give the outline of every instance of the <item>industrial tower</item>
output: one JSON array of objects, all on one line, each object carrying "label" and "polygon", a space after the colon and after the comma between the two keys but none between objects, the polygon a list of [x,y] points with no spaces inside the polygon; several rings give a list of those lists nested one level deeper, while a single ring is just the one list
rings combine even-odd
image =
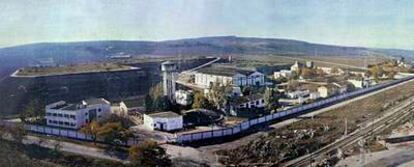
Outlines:
[{"label": "industrial tower", "polygon": [[167,96],[168,98],[171,102],[175,102],[174,95],[176,89],[175,80],[176,82],[177,72],[177,68],[176,64],[170,61],[166,61],[161,64],[161,70],[163,73],[163,88],[164,96]]}]

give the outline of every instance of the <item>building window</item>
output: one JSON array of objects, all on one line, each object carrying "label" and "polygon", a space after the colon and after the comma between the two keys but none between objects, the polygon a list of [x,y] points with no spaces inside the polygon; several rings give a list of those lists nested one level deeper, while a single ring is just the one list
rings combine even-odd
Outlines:
[{"label": "building window", "polygon": [[260,100],[263,102],[261,103],[264,103],[264,99]]},{"label": "building window", "polygon": [[64,117],[67,118],[70,116],[68,114],[64,114]]},{"label": "building window", "polygon": [[62,125],[64,123],[61,121],[59,121],[59,125]]},{"label": "building window", "polygon": [[47,111],[46,116],[51,116],[52,114],[48,112]]},{"label": "building window", "polygon": [[76,119],[75,115],[70,115],[70,118],[75,119]]},{"label": "building window", "polygon": [[64,122],[64,123],[67,127],[69,124],[69,122]]},{"label": "building window", "polygon": [[56,117],[58,115],[55,113],[51,114]]},{"label": "building window", "polygon": [[259,105],[259,101],[256,101],[256,105]]},{"label": "building window", "polygon": [[58,117],[62,117],[64,116],[60,113],[56,115],[58,115]]},{"label": "building window", "polygon": [[99,107],[98,112],[101,112],[101,108],[100,109]]},{"label": "building window", "polygon": [[48,120],[49,123],[52,123],[52,120]]}]

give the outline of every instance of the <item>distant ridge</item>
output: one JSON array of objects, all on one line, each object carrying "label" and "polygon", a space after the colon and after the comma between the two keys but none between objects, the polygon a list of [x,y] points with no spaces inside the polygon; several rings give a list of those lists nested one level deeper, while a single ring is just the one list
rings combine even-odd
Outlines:
[{"label": "distant ridge", "polygon": [[306,55],[310,56],[314,55],[323,56],[353,56],[376,55],[414,57],[414,51],[394,49],[378,49],[359,47],[348,47],[319,44],[315,44],[297,40],[266,38],[240,37],[231,36],[217,36],[213,37],[206,37],[161,41],[99,41],[79,42],[57,43],[41,43],[24,45],[4,48],[0,49],[0,70],[13,69],[24,66],[26,66],[43,58],[52,58],[56,63],[63,64],[86,62],[94,62],[103,60],[110,56],[124,54],[133,56],[148,55],[202,55],[209,56],[214,55],[237,54],[279,54],[295,56],[296,55]]}]

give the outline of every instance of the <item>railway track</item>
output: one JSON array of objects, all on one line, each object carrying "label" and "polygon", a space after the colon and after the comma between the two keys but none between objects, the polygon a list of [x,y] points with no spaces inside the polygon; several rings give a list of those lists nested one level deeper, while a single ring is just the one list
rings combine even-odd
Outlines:
[{"label": "railway track", "polygon": [[413,98],[411,98],[405,101],[404,101],[399,105],[392,108],[386,113],[381,117],[363,126],[359,129],[348,135],[343,137],[332,143],[312,153],[298,158],[288,162],[281,166],[293,167],[304,166],[309,166],[315,161],[317,162],[330,155],[338,149],[355,143],[361,139],[364,139],[370,137],[374,134],[383,131],[391,126],[403,121],[404,119],[408,118],[409,115],[413,113],[414,109],[414,105],[412,104],[414,100]]}]

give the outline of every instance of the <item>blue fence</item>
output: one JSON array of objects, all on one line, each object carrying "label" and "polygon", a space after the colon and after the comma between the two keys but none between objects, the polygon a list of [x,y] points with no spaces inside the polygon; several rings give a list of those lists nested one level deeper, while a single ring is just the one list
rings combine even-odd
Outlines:
[{"label": "blue fence", "polygon": [[263,116],[263,117],[248,120],[236,125],[232,127],[214,130],[199,132],[190,133],[177,135],[176,142],[181,143],[191,142],[196,141],[221,137],[228,137],[237,135],[255,126],[279,120],[297,115],[305,114],[306,113],[320,108],[321,107],[330,105],[355,97],[381,89],[401,83],[410,80],[414,79],[414,76],[409,76],[409,77],[380,84],[370,87],[338,95],[322,100],[293,108],[283,111]]},{"label": "blue fence", "polygon": [[[26,127],[24,128],[32,132],[43,134],[56,136],[63,137],[80,140],[89,141],[93,141],[92,135],[88,135],[78,131],[77,130],[63,129],[55,127],[44,126],[40,125],[35,125],[27,124],[23,126]],[[136,138],[131,138],[125,143],[121,142],[121,141],[116,144],[116,145],[129,146],[136,144],[139,142]],[[96,142],[105,143],[102,139],[97,139]]]}]

